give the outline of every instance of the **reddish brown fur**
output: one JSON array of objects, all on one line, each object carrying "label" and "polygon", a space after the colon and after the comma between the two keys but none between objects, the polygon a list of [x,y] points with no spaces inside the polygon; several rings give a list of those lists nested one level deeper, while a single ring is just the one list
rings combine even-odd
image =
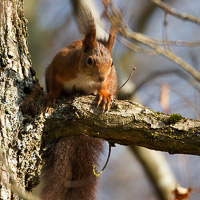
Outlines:
[{"label": "reddish brown fur", "polygon": [[[66,90],[65,85],[70,85],[67,92],[72,93],[75,87],[76,92],[86,93],[87,94],[95,92],[99,94],[99,103],[103,102],[103,109],[109,110],[111,102],[113,98],[112,94],[114,94],[116,87],[117,80],[116,79],[116,74],[114,65],[112,65],[111,50],[115,40],[115,33],[111,27],[109,38],[107,41],[96,41],[96,28],[91,13],[86,10],[80,14],[81,20],[80,24],[82,32],[84,36],[83,40],[76,40],[66,48],[62,49],[57,53],[52,62],[46,70],[45,78],[47,91],[49,93],[45,96],[48,102],[47,108],[51,107],[59,97],[61,93]],[[88,80],[88,85],[95,84],[91,89],[87,87],[87,84],[80,88],[77,84],[79,83],[71,83],[77,80],[81,77],[85,76]],[[90,57],[92,61],[91,64],[86,63]],[[107,92],[101,93],[102,90]]]},{"label": "reddish brown fur", "polygon": [[[96,41],[96,30],[92,16],[87,10],[83,10],[80,16],[81,21],[80,24],[84,39],[75,41],[66,48],[62,49],[58,52],[49,66],[46,70],[45,78],[47,91],[46,97],[48,101],[47,108],[51,107],[62,92],[66,92],[70,94],[74,92],[81,92],[85,94],[96,93],[98,94],[98,105],[102,103],[103,110],[109,110],[117,85],[116,73],[114,65],[112,64],[111,51],[115,39],[115,35],[112,29],[111,29],[108,41]],[[42,170],[42,185],[41,200],[95,200],[96,182],[96,178],[93,174],[92,169],[92,165],[96,166],[100,154],[103,148],[103,143],[100,139],[91,138],[87,136],[72,136],[61,138],[52,142],[44,155],[44,159],[45,163]]]},{"label": "reddish brown fur", "polygon": [[96,184],[96,178],[93,174],[92,167],[93,165],[98,166],[98,162],[99,156],[103,149],[103,143],[101,140],[84,136],[72,136],[60,138],[51,142],[46,151],[43,157],[45,164],[42,170],[42,180],[43,184],[41,196],[41,200],[95,200]]}]

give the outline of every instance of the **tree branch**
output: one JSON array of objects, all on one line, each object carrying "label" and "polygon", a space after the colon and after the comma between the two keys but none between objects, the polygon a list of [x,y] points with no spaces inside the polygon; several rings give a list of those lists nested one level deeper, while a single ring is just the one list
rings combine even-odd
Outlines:
[{"label": "tree branch", "polygon": [[168,4],[161,2],[161,0],[150,0],[151,2],[155,4],[166,12],[175,17],[177,17],[183,20],[185,20],[198,24],[200,24],[200,18],[197,17],[193,15],[185,13],[181,13],[177,12],[175,8],[171,8]]},{"label": "tree branch", "polygon": [[[127,28],[127,27],[123,22],[123,17],[121,13],[118,9],[113,6],[112,2],[108,1],[110,2],[105,1],[104,3],[105,11],[104,17],[108,20],[117,31],[119,33],[126,38],[133,39],[151,48],[156,52],[154,54],[152,50],[150,53],[155,55],[160,54],[171,60],[179,65],[186,71],[192,75],[199,83],[200,81],[200,72],[194,68],[180,57],[176,55],[171,51],[160,46],[156,41],[156,39],[153,39],[145,34],[134,32]],[[110,8],[110,12],[108,12],[108,5]],[[159,0],[155,1],[158,2],[158,1]]]},{"label": "tree branch", "polygon": [[132,101],[123,101],[115,100],[112,105],[111,109],[108,113],[103,113],[100,108],[96,108],[97,102],[94,96],[86,96],[82,97],[77,97],[73,100],[69,99],[64,99],[58,100],[58,104],[52,110],[51,114],[47,116],[44,131],[45,140],[47,140],[63,136],[67,136],[73,134],[81,134],[101,138],[110,142],[124,145],[133,144],[151,149],[169,152],[173,154],[176,153],[200,155],[200,121],[184,118],[173,124],[173,119],[176,115],[171,116],[163,113],[153,111],[139,104]]},{"label": "tree branch", "polygon": [[178,64],[185,70],[191,74],[194,78],[200,82],[200,72],[192,67],[191,65],[186,62],[178,56],[173,53],[172,51],[165,49],[162,47],[155,44],[153,40],[147,36],[143,34],[129,31],[128,32],[125,28],[122,33],[121,31],[121,34],[128,38],[131,38],[136,40],[154,49],[157,53],[157,54],[161,54],[166,57]]}]

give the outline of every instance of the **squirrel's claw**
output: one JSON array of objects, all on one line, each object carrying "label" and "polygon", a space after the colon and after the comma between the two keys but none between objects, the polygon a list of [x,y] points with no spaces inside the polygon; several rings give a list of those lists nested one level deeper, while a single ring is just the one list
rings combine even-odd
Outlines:
[{"label": "squirrel's claw", "polygon": [[56,99],[51,99],[47,93],[44,98],[46,102],[45,113],[48,113],[51,108],[55,105],[56,101]]},{"label": "squirrel's claw", "polygon": [[114,97],[113,95],[109,95],[109,101],[108,99],[107,104],[106,111],[110,111],[109,110],[113,101]]},{"label": "squirrel's claw", "polygon": [[98,94],[98,100],[97,107],[101,104],[102,104],[103,112],[105,112],[109,111],[110,108],[113,100],[114,99],[113,95],[109,94],[105,91],[100,91]]},{"label": "squirrel's claw", "polygon": [[99,94],[98,95],[98,99],[97,106],[98,108],[101,103],[103,98],[103,95]]}]

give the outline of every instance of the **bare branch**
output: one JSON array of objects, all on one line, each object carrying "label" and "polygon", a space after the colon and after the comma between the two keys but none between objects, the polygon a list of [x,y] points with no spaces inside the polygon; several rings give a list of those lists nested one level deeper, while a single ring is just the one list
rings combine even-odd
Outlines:
[{"label": "bare branch", "polygon": [[[182,40],[170,41],[170,40],[167,42],[171,45],[180,46],[192,47],[196,46],[200,46],[200,41],[180,41]],[[157,45],[164,45],[166,42],[166,40],[156,39],[152,38],[150,39],[154,40]]]},{"label": "bare branch", "polygon": [[115,100],[113,104],[110,112],[104,113],[98,108],[96,107],[97,103],[94,96],[85,96],[83,97],[77,97],[73,100],[59,100],[54,110],[52,110],[52,114],[47,117],[44,132],[47,141],[48,140],[57,137],[77,134],[81,134],[101,138],[112,143],[118,143],[124,145],[133,144],[156,150],[165,151],[171,153],[178,153],[200,155],[200,122],[195,120],[185,118],[172,123],[173,115],[172,116],[162,113],[157,113],[143,106],[132,101],[121,101]]},{"label": "bare branch", "polygon": [[200,18],[196,17],[196,16],[185,13],[181,13],[177,12],[175,8],[171,8],[168,4],[161,2],[161,0],[149,0],[152,2],[162,9],[166,12],[173,16],[177,17],[183,20],[185,20],[198,24],[200,24]]},{"label": "bare branch", "polygon": [[167,19],[167,12],[165,11],[164,19],[163,26],[163,32],[162,30],[163,34],[163,39],[165,39],[165,41],[164,45],[165,45],[167,49],[171,51],[170,44],[168,37],[168,33],[167,28],[168,24]]},{"label": "bare branch", "polygon": [[164,48],[160,46],[155,44],[153,40],[152,40],[147,36],[141,33],[139,33],[128,31],[125,29],[123,29],[122,35],[123,35],[126,37],[134,39],[146,45],[151,47],[152,48],[159,54],[161,54],[178,64],[185,70],[191,74],[194,78],[200,82],[200,72],[193,68],[191,65],[187,63],[182,59],[178,56],[173,53],[172,51],[165,49]]},{"label": "bare branch", "polygon": [[[136,52],[139,52],[144,53],[148,55],[159,55],[159,53],[154,50],[150,49],[143,48],[138,45],[137,45],[125,38],[119,35],[117,37],[118,41],[130,49]],[[191,47],[200,46],[200,41],[180,41],[182,40],[171,41],[167,40],[169,41],[159,39],[151,38],[155,45],[165,45],[166,43],[166,42],[171,46],[182,46]]]},{"label": "bare branch", "polygon": [[[200,72],[195,69],[189,64],[183,60],[183,59],[176,55],[171,51],[167,49],[165,49],[161,46],[155,43],[155,40],[141,33],[134,32],[128,29],[126,25],[124,25],[122,15],[118,9],[114,7],[112,3],[106,1],[107,3],[108,4],[104,5],[105,9],[105,13],[104,16],[109,20],[113,27],[115,27],[118,32],[122,35],[127,38],[133,39],[146,45],[152,48],[157,53],[163,55],[168,58],[174,62],[178,64],[185,70],[191,74],[194,78],[200,82]],[[108,13],[107,9],[108,5],[110,8],[110,12]]]}]

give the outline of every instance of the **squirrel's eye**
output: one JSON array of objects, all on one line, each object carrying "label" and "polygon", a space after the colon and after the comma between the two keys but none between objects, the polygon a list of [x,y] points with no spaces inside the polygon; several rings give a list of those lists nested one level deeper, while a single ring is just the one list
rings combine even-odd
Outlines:
[{"label": "squirrel's eye", "polygon": [[112,60],[111,66],[111,68],[114,64]]},{"label": "squirrel's eye", "polygon": [[93,61],[94,60],[90,57],[88,57],[87,62],[88,65],[92,65]]}]

